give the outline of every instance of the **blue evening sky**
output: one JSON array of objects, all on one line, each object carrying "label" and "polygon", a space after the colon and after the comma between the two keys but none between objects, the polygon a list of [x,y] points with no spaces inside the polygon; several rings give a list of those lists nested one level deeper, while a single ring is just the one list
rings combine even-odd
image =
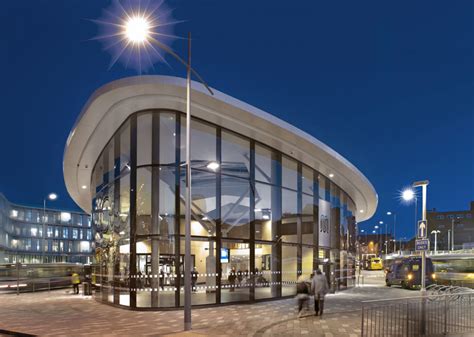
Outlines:
[{"label": "blue evening sky", "polygon": [[[175,27],[175,32],[182,37],[191,29],[194,38],[193,47],[194,65],[213,87],[266,111],[310,133],[336,150],[359,168],[375,186],[379,196],[379,207],[375,216],[362,224],[362,228],[372,228],[379,220],[391,221],[385,214],[388,209],[398,213],[398,233],[408,236],[413,235],[414,207],[401,205],[397,198],[398,191],[415,180],[429,179],[428,207],[443,210],[467,209],[470,200],[474,200],[474,52],[473,1],[311,1],[307,0],[277,1],[170,0],[166,3],[174,9],[174,18],[186,20]],[[0,12],[1,115],[0,126],[0,190],[12,202],[40,206],[46,193],[56,191],[60,197],[53,205],[58,208],[78,209],[67,193],[62,176],[62,155],[67,136],[82,107],[94,90],[109,81],[136,74],[136,70],[124,68],[120,63],[108,70],[111,57],[98,41],[90,41],[97,33],[97,25],[87,20],[100,17],[110,1],[86,0],[4,0]],[[184,70],[169,57],[171,67],[156,65],[155,73],[184,76]],[[176,41],[172,47],[185,56],[185,41]]]}]

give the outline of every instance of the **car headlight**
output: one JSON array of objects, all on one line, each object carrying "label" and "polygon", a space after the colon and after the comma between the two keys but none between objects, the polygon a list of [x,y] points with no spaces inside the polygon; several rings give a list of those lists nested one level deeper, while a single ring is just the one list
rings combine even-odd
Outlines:
[{"label": "car headlight", "polygon": [[408,274],[407,276],[408,280],[412,280],[413,278],[413,274]]}]

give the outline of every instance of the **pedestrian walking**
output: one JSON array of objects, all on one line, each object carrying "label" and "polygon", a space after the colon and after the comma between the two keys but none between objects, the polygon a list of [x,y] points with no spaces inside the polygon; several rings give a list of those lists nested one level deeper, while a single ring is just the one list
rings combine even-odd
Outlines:
[{"label": "pedestrian walking", "polygon": [[315,316],[321,315],[322,316],[324,308],[324,302],[326,294],[329,292],[329,287],[326,278],[318,268],[312,280],[311,287],[311,292],[314,296],[315,310]]},{"label": "pedestrian walking", "polygon": [[308,284],[306,279],[301,275],[300,275],[297,281],[297,293],[296,297],[298,305],[298,318],[300,318],[302,314],[302,311],[304,305],[308,311],[308,304],[309,300],[310,288]]},{"label": "pedestrian walking", "polygon": [[234,292],[235,288],[236,274],[235,268],[233,266],[228,276],[228,280],[230,287],[230,292]]},{"label": "pedestrian walking", "polygon": [[81,283],[80,276],[75,272],[74,271],[71,275],[71,282],[73,286],[73,291],[75,294],[79,294],[79,284]]},{"label": "pedestrian walking", "polygon": [[165,274],[163,270],[164,269],[160,269],[159,281],[160,289],[163,290],[164,290],[165,278]]}]

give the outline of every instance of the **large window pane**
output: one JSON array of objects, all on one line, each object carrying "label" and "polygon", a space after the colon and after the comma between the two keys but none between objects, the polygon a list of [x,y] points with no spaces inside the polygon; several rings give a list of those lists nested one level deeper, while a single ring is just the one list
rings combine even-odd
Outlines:
[{"label": "large window pane", "polygon": [[130,123],[128,120],[121,128],[119,132],[120,142],[120,174],[127,174],[130,170]]},{"label": "large window pane", "polygon": [[302,192],[307,194],[312,195],[314,194],[313,179],[313,171],[312,169],[308,167],[303,165],[302,170]]},{"label": "large window pane", "polygon": [[314,242],[314,233],[318,231],[317,223],[314,218],[314,201],[313,196],[310,196],[303,194],[302,198],[303,204],[302,213],[303,211],[302,218],[302,243],[305,244],[311,244],[309,245],[317,244],[317,242]]},{"label": "large window pane", "polygon": [[282,296],[296,295],[297,268],[297,247],[295,246],[283,245],[282,250]]},{"label": "large window pane", "polygon": [[[192,170],[192,187],[191,191],[192,195],[191,216],[191,234],[198,236],[214,236],[216,232],[216,218],[217,220],[216,202],[217,198],[216,193],[216,174],[198,170]],[[185,174],[183,173],[180,178],[180,183],[181,193],[180,197],[181,205],[180,209],[181,215],[181,225],[180,230],[183,235],[185,232],[185,220],[184,216],[185,212],[185,195],[186,191],[185,184]]]},{"label": "large window pane", "polygon": [[137,261],[137,272],[138,278],[136,282],[137,290],[137,307],[171,307],[175,306],[175,293],[177,284],[175,284],[179,270],[175,263],[175,240],[171,237],[155,236],[149,239],[139,240],[136,245]]},{"label": "large window pane", "polygon": [[223,175],[221,178],[221,186],[222,190],[221,201],[222,237],[244,238],[249,238],[250,232],[250,198],[251,194],[249,181],[247,180],[235,178]]},{"label": "large window pane", "polygon": [[249,177],[250,163],[250,141],[247,139],[226,131],[222,131],[222,149],[221,172],[224,174],[228,174],[247,178]]},{"label": "large window pane", "polygon": [[[215,241],[203,239],[199,240],[194,238],[191,242],[191,261],[192,265],[190,268],[192,279],[192,295],[191,299],[192,305],[212,304],[216,302],[216,246]],[[184,287],[181,287],[180,292],[180,302],[182,306],[184,303]],[[182,238],[181,243],[181,252],[185,252],[185,242]],[[184,267],[182,272],[188,268]],[[181,284],[184,285],[184,278]]]},{"label": "large window pane", "polygon": [[274,244],[262,244],[256,243],[255,248],[255,299],[272,298],[277,297],[279,286],[277,281],[278,275],[278,264],[276,260],[275,252],[277,248]]},{"label": "large window pane", "polygon": [[255,180],[268,183],[272,183],[272,151],[269,149],[258,144],[255,144]]},{"label": "large window pane", "polygon": [[163,112],[159,114],[160,121],[159,134],[159,155],[161,164],[174,164],[176,155],[176,117],[175,113],[165,113]]},{"label": "large window pane", "polygon": [[265,240],[270,241],[274,240],[274,236],[276,233],[276,229],[273,228],[272,223],[272,200],[271,196],[272,190],[272,186],[266,184],[256,183],[255,186],[255,238],[261,240]]},{"label": "large window pane", "polygon": [[247,243],[224,241],[222,243],[222,249],[228,254],[228,260],[221,259],[222,276],[221,279],[221,303],[243,301],[249,301],[249,288],[251,287],[250,262],[250,251]]},{"label": "large window pane", "polygon": [[137,166],[152,164],[152,113],[146,113],[144,114],[139,114],[137,118]]},{"label": "large window pane", "polygon": [[[216,163],[216,153],[217,149],[216,134],[216,128],[208,124],[195,120],[191,120],[191,167],[201,169],[215,171],[217,167],[212,165]],[[181,162],[185,162],[186,154],[185,148],[186,144],[186,118],[181,116]]]},{"label": "large window pane", "polygon": [[282,189],[282,223],[280,233],[284,242],[298,242],[297,231],[298,214],[297,207],[297,192],[285,189]]},{"label": "large window pane", "polygon": [[295,190],[297,190],[297,182],[298,178],[297,163],[296,161],[284,156],[282,158],[282,186],[288,188]]},{"label": "large window pane", "polygon": [[[159,233],[156,234],[165,235],[170,235],[175,234],[175,206],[176,184],[175,167],[160,167],[159,172]],[[156,174],[156,167],[155,169],[154,168]]]},{"label": "large window pane", "polygon": [[305,279],[309,279],[311,274],[313,273],[313,257],[314,249],[313,247],[309,247],[303,246],[302,249],[302,275]]},{"label": "large window pane", "polygon": [[137,169],[137,182],[136,186],[137,190],[136,195],[136,230],[138,235],[149,235],[152,231],[151,225],[152,207],[152,172],[150,167],[145,167]]}]

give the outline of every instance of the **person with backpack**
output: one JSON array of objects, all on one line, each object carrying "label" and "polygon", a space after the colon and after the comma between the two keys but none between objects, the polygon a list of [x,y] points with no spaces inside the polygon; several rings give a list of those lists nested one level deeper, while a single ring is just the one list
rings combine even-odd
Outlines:
[{"label": "person with backpack", "polygon": [[297,293],[296,297],[298,304],[298,317],[299,319],[302,315],[302,311],[304,305],[308,310],[309,295],[310,291],[307,281],[301,274],[298,278],[296,287]]}]

